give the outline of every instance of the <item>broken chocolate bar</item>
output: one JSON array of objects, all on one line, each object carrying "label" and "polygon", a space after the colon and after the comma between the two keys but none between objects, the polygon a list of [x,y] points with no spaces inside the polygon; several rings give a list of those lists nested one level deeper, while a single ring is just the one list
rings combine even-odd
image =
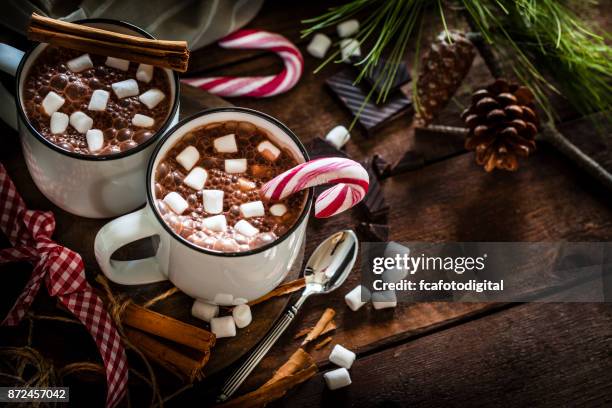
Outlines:
[{"label": "broken chocolate bar", "polygon": [[374,171],[372,164],[372,160],[367,160],[361,164],[368,171],[369,177],[369,188],[367,194],[361,202],[360,205],[365,211],[367,216],[370,221],[375,221],[386,217],[389,207],[386,203],[382,189]]},{"label": "broken chocolate bar", "polygon": [[[395,91],[410,81],[411,77],[406,63],[402,61],[395,67],[387,67],[390,63],[386,60],[381,58],[378,63],[373,68],[365,77],[370,86],[375,89],[378,93],[382,92],[382,86],[386,80],[386,76],[390,74],[389,70],[397,69],[393,78],[393,80],[390,86],[390,91]],[[386,68],[388,72],[384,72]]]}]

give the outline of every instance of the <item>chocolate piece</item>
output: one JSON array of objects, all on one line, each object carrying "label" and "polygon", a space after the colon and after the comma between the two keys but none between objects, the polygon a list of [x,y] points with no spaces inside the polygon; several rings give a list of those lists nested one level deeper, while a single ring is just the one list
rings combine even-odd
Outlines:
[{"label": "chocolate piece", "polygon": [[353,116],[358,116],[358,120],[365,128],[369,132],[373,130],[378,126],[410,110],[412,103],[408,97],[398,90],[389,94],[387,98],[386,102],[378,105],[374,103],[375,94],[361,109],[369,91],[364,91],[359,85],[353,85],[355,78],[352,71],[348,70],[344,70],[327,79],[326,83],[329,87],[346,107],[352,112]]},{"label": "chocolate piece", "polygon": [[386,242],[388,240],[389,232],[389,226],[385,224],[379,224],[373,223],[361,222],[357,227],[357,233],[361,236],[363,240],[370,241]]},{"label": "chocolate piece", "polygon": [[[382,87],[385,81],[385,76],[383,75],[383,71],[389,63],[386,59],[380,59],[377,65],[367,74],[365,78],[369,85],[376,90],[377,93],[382,92]],[[401,61],[398,66],[390,88],[390,92],[398,90],[402,86],[409,82],[411,79],[407,64]]]},{"label": "chocolate piece", "polygon": [[379,179],[383,179],[391,175],[391,164],[386,161],[381,155],[375,154],[372,161],[372,165],[374,170],[376,174]]},{"label": "chocolate piece", "polygon": [[333,145],[325,140],[321,138],[317,137],[311,141],[307,148],[311,159],[319,158],[324,157],[336,157],[351,158],[343,151],[338,149]]},{"label": "chocolate piece", "polygon": [[372,166],[372,160],[368,160],[362,163],[363,167],[368,171],[369,177],[369,188],[366,195],[359,205],[364,209],[369,220],[374,221],[382,219],[387,215],[389,208],[385,200],[384,195],[377,177]]}]

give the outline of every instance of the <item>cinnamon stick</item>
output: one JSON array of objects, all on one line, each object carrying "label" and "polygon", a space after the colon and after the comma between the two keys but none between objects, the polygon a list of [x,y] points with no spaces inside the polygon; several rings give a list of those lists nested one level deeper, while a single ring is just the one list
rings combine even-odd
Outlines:
[{"label": "cinnamon stick", "polygon": [[[336,329],[337,325],[334,320],[331,320],[325,327],[321,333],[319,333],[319,337],[324,335]],[[314,326],[310,327],[303,328],[294,335],[294,339],[298,339],[305,336],[309,333],[314,329]]]},{"label": "cinnamon stick", "polygon": [[216,341],[215,335],[206,330],[188,324],[173,318],[150,310],[134,304],[130,304],[126,308],[122,316],[122,320],[123,324],[177,343],[204,352],[209,352]]},{"label": "cinnamon stick", "polygon": [[304,346],[313,340],[319,337],[325,328],[332,320],[335,315],[335,311],[331,308],[327,308],[319,320],[315,325],[311,331],[306,335],[306,337],[302,343],[302,346]]},{"label": "cinnamon stick", "polygon": [[319,350],[326,346],[327,345],[332,341],[332,337],[330,336],[321,341],[317,343],[314,347],[315,350]]},{"label": "cinnamon stick", "polygon": [[27,34],[30,40],[47,43],[91,53],[126,59],[132,61],[171,69],[181,72],[185,72],[188,66],[189,52],[186,41],[174,41],[156,40],[109,31],[80,24],[76,24],[41,16],[33,12]]},{"label": "cinnamon stick", "polygon": [[281,379],[294,374],[299,371],[306,368],[311,365],[315,364],[313,358],[306,352],[300,347],[290,356],[289,360],[276,370],[272,377],[261,387],[264,387],[280,380]]},{"label": "cinnamon stick", "polygon": [[164,344],[142,332],[131,328],[124,328],[124,331],[129,339],[145,356],[163,367],[181,379],[191,382],[202,379],[203,377],[202,369],[209,359],[210,352],[199,352],[200,356],[197,358],[190,357]]},{"label": "cinnamon stick", "polygon": [[261,303],[274,297],[277,297],[293,293],[301,289],[305,286],[305,278],[303,277],[280,285],[273,290],[267,294],[248,303],[250,307],[251,306]]}]

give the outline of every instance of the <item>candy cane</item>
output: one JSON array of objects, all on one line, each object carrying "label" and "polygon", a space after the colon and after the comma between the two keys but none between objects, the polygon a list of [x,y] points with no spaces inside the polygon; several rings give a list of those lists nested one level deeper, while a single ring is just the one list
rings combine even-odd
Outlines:
[{"label": "candy cane", "polygon": [[302,75],[304,62],[301,53],[291,42],[281,35],[259,30],[240,30],[222,39],[218,44],[222,47],[232,49],[262,49],[272,51],[278,54],[284,63],[284,69],[277,75],[245,77],[222,76],[218,77],[196,78],[182,79],[184,83],[200,88],[217,95],[227,97],[255,97],[259,98],[268,97],[283,93],[294,87]]},{"label": "candy cane", "polygon": [[369,177],[367,171],[355,161],[343,158],[331,157],[312,160],[301,164],[284,172],[263,185],[259,193],[267,200],[281,200],[298,191],[315,186],[330,183],[336,183],[336,185],[322,192],[317,198],[315,204],[315,217],[320,218],[327,218],[342,212],[354,206],[363,199],[368,190],[369,184]]}]

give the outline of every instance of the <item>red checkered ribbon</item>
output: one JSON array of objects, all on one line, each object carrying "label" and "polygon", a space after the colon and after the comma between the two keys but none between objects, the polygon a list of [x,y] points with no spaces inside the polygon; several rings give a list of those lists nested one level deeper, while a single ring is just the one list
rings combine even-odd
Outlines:
[{"label": "red checkered ribbon", "polygon": [[102,301],[93,292],[85,277],[84,265],[80,255],[50,240],[56,226],[53,213],[28,210],[2,164],[0,164],[0,227],[14,247],[0,250],[0,263],[23,261],[31,262],[34,266],[29,282],[2,324],[12,326],[18,324],[26,313],[39,290],[41,283],[44,282],[50,295],[54,296],[83,323],[91,334],[99,350],[106,369],[106,375],[108,386],[106,407],[113,407],[122,399],[126,391],[128,371],[126,354],[117,330]]}]

